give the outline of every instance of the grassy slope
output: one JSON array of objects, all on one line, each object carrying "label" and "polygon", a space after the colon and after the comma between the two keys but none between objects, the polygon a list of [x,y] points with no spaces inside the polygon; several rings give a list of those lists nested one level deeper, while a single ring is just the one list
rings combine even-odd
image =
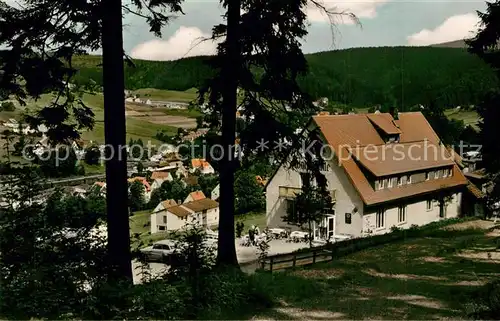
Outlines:
[{"label": "grassy slope", "polygon": [[[261,280],[281,304],[278,308],[259,314],[253,320],[292,319],[306,320],[353,319],[425,319],[466,318],[467,302],[472,302],[471,293],[481,285],[500,276],[499,254],[496,248],[495,239],[491,234],[487,235],[484,230],[468,229],[462,231],[439,233],[429,237],[409,240],[369,249],[325,263],[306,268],[275,273],[259,273]],[[493,253],[490,260],[487,252]]]},{"label": "grassy slope", "polygon": [[183,102],[188,103],[196,99],[197,95],[197,89],[189,89],[185,91],[164,90],[160,89],[148,88],[144,88],[142,89],[138,89],[133,91],[134,94],[138,94],[142,97],[146,97],[155,100],[161,100],[170,101]]},{"label": "grassy slope", "polygon": [[479,116],[476,111],[457,111],[453,109],[450,109],[445,112],[446,116],[451,119],[462,120],[466,126],[469,125],[474,126],[477,130],[478,126]]},{"label": "grassy slope", "polygon": [[[155,134],[160,130],[164,130],[173,134],[177,132],[177,129],[171,126],[151,123],[147,121],[135,118],[127,117],[127,141],[131,138],[137,139],[140,138],[145,142],[150,141],[154,144],[160,144],[162,143],[154,138]],[[95,125],[93,131],[86,131],[82,133],[82,138],[86,140],[92,140],[100,143],[104,143],[104,106],[102,94],[91,95],[86,93],[83,98],[84,102],[92,109],[95,115]],[[50,95],[44,95],[37,101],[28,101],[28,106],[30,109],[40,107],[46,104],[50,101],[51,97]],[[15,112],[0,112],[0,120],[7,120],[10,118],[20,119],[19,118],[24,108],[19,107]],[[198,115],[196,111],[181,111],[172,113],[175,114],[184,116],[195,117]]]}]

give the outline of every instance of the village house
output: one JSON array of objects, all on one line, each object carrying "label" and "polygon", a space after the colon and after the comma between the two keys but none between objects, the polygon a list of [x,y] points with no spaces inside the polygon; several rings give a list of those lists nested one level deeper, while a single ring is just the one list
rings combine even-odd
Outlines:
[{"label": "village house", "polygon": [[218,201],[220,197],[220,184],[218,184],[211,192],[211,199],[216,200],[214,201]]},{"label": "village house", "polygon": [[197,198],[204,194],[200,192],[201,195],[197,194],[194,201],[189,196],[183,204],[177,204],[174,199],[160,202],[151,215],[151,234],[161,232],[178,230],[184,228],[187,224],[194,223],[199,224],[207,228],[218,226],[219,220],[219,204],[211,199],[207,198]]},{"label": "village house", "polygon": [[201,174],[214,174],[215,172],[214,168],[204,159],[197,159],[195,158],[191,160],[191,167],[190,172],[193,173],[199,170]]},{"label": "village house", "polygon": [[98,181],[94,183],[90,188],[91,191],[95,191],[100,195],[104,197],[106,196],[106,183],[104,182]]},{"label": "village house", "polygon": [[162,184],[166,181],[172,181],[173,179],[172,175],[170,172],[166,171],[153,171],[151,175],[151,180],[152,178],[153,182],[151,185],[151,190],[153,191],[161,187]]},{"label": "village house", "polygon": [[491,191],[492,187],[492,183],[487,176],[485,170],[481,165],[482,155],[477,151],[469,151],[461,155],[456,154],[457,163],[468,180],[467,189],[463,196],[462,201],[463,205],[462,210],[465,215],[472,216],[477,216],[484,217],[487,212],[487,201],[486,197],[487,193]]},{"label": "village house", "polygon": [[169,172],[173,179],[174,178],[176,177],[179,178],[185,177],[189,174],[183,165],[179,166],[166,164],[166,166],[153,168],[154,167],[149,167],[147,170],[153,173],[156,172]]},{"label": "village house", "polygon": [[[319,128],[320,134],[317,138],[324,148],[325,165],[321,172],[326,176],[328,189],[332,198],[332,205],[325,208],[322,222],[313,226],[314,239],[323,240],[330,238],[359,237],[390,232],[391,227],[408,228],[412,225],[423,225],[446,218],[456,217],[461,213],[460,209],[462,192],[467,184],[467,180],[424,116],[419,112],[398,113],[397,119],[388,113],[314,116],[309,124],[310,128]],[[266,189],[266,203],[267,223],[269,227],[285,227],[298,228],[284,223],[283,218],[288,212],[293,215],[296,195],[301,192],[302,181],[312,179],[302,170],[290,170],[283,163],[269,180]]]},{"label": "village house", "polygon": [[[137,181],[138,181],[142,184],[144,188],[144,192],[145,200],[147,203],[150,199],[151,195],[151,187],[145,177],[141,177],[137,176],[138,177],[133,177],[128,179],[128,182],[131,184]],[[129,193],[130,191],[130,186],[129,188]]]}]

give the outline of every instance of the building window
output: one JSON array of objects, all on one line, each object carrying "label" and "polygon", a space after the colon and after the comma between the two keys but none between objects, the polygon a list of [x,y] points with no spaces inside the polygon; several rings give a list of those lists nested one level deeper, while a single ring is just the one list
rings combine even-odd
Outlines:
[{"label": "building window", "polygon": [[207,212],[207,210],[204,210],[203,209],[202,214],[206,214]]},{"label": "building window", "polygon": [[379,209],[376,214],[376,228],[383,228],[385,225],[385,210],[383,209]]},{"label": "building window", "polygon": [[393,186],[393,182],[392,178],[389,178],[388,181],[388,188],[392,188]]},{"label": "building window", "polygon": [[164,231],[165,230],[165,226],[158,226],[158,230]]},{"label": "building window", "polygon": [[397,182],[398,186],[402,186],[403,184],[403,177],[399,177],[398,179],[397,177],[398,183]]},{"label": "building window", "polygon": [[427,200],[426,205],[426,209],[427,211],[431,211],[433,207],[433,201],[431,200]]},{"label": "building window", "polygon": [[441,177],[442,175],[441,174],[441,170],[437,170],[435,173],[434,179],[437,179]]},{"label": "building window", "polygon": [[290,221],[296,222],[299,223],[299,219],[297,214],[296,201],[295,199],[288,199],[287,201],[286,199],[287,213],[291,219]]},{"label": "building window", "polygon": [[384,189],[385,187],[385,181],[386,180],[382,179],[380,180],[379,181],[379,189]]},{"label": "building window", "polygon": [[163,223],[166,224],[167,224],[167,216],[163,216]]},{"label": "building window", "polygon": [[441,177],[446,178],[448,175],[448,169],[444,169],[443,172],[443,176]]},{"label": "building window", "polygon": [[432,172],[426,172],[425,175],[425,179],[427,182],[430,178],[430,173]]},{"label": "building window", "polygon": [[350,213],[345,213],[345,224],[351,224],[352,220],[352,214]]},{"label": "building window", "polygon": [[406,222],[406,212],[407,206],[399,206],[398,211],[398,223],[401,223]]},{"label": "building window", "polygon": [[407,178],[407,184],[411,184],[411,175],[408,175]]}]

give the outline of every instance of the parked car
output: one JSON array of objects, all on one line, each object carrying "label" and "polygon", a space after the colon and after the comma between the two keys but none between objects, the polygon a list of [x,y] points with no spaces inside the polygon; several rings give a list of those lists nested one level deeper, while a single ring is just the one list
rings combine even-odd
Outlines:
[{"label": "parked car", "polygon": [[151,246],[146,247],[140,250],[142,254],[147,261],[157,261],[164,262],[168,261],[170,257],[171,257],[175,250],[175,243],[171,240],[163,240],[155,243]]}]

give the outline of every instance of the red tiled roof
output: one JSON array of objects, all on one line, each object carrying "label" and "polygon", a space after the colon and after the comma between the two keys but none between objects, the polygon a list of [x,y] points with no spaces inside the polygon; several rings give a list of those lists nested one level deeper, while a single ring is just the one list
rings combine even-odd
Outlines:
[{"label": "red tiled roof", "polygon": [[205,199],[206,197],[202,191],[194,191],[196,192],[192,192],[188,195],[195,201]]},{"label": "red tiled roof", "polygon": [[154,171],[153,173],[152,171],[151,179],[155,180],[156,179],[167,179],[169,176],[170,174],[167,170],[166,172],[160,171]]},{"label": "red tiled roof", "polygon": [[418,142],[397,144],[387,144],[375,146],[369,146],[353,149],[352,154],[360,163],[376,176],[383,176],[433,168],[453,165],[455,162],[445,146],[441,145],[439,146],[427,141]]},{"label": "red tiled roof", "polygon": [[180,205],[176,205],[178,206],[173,206],[168,208],[167,211],[179,217],[183,217],[187,216],[191,214],[191,212],[190,212]]},{"label": "red tiled roof", "polygon": [[201,199],[186,203],[185,203],[181,205],[195,212],[202,212],[200,211],[216,208],[219,206],[219,203],[209,198],[203,198],[205,199]]},{"label": "red tiled roof", "polygon": [[[336,154],[341,156],[339,160],[347,175],[365,204],[371,205],[430,192],[441,189],[465,185],[467,181],[458,167],[454,162],[439,158],[434,161],[425,163],[425,166],[453,166],[452,177],[416,183],[375,191],[364,174],[347,147],[360,148],[369,145],[386,145],[365,113],[349,115],[314,116],[313,120],[320,128],[324,139],[330,146]],[[431,144],[439,146],[439,139],[425,118],[420,112],[414,113],[399,113],[399,120],[395,121],[401,131],[400,138],[400,143],[393,143],[394,146],[412,142],[419,146],[426,140]],[[379,174],[384,175],[394,173],[394,166],[396,166],[396,172],[410,172],[421,170],[423,165],[419,162],[413,162],[401,161],[402,165],[391,162],[370,162],[363,158],[364,166]],[[380,126],[386,126],[386,121],[392,121],[392,116],[388,114],[377,114],[377,120]],[[384,151],[388,147],[376,147]]]},{"label": "red tiled roof", "polygon": [[471,194],[477,198],[483,198],[486,196],[476,185],[469,181],[468,180],[467,189]]},{"label": "red tiled roof", "polygon": [[151,190],[151,186],[150,185],[147,181],[145,177],[139,177],[139,176],[137,177],[130,178],[129,177],[128,182],[132,183],[136,181],[138,181],[142,183],[145,187],[147,192],[149,192]]},{"label": "red tiled roof", "polygon": [[174,200],[173,199],[169,199],[169,200],[162,201],[162,204],[165,209],[172,207],[177,205],[177,202]]},{"label": "red tiled roof", "polygon": [[380,113],[376,114],[368,114],[367,116],[370,121],[380,129],[386,133],[387,134],[399,134],[402,132],[401,131],[396,125],[393,118],[390,114],[384,113]]}]

